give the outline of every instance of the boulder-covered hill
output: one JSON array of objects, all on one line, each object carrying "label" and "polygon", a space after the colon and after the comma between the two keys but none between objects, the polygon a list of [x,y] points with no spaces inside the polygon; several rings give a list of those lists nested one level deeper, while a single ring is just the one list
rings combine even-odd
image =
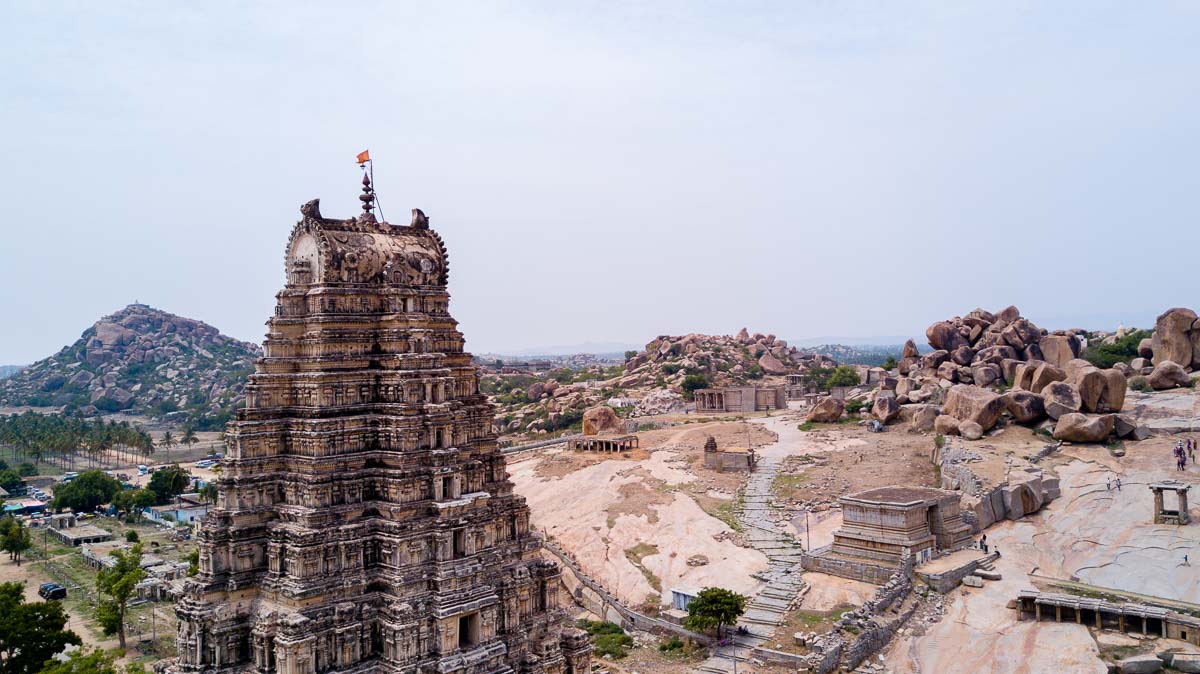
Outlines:
[{"label": "boulder-covered hill", "polygon": [[256,345],[230,338],[204,322],[174,315],[145,305],[133,304],[94,323],[72,344],[0,382],[0,405],[58,406],[67,408],[85,416],[108,412],[125,411],[194,424],[199,430],[219,430],[243,402],[243,386],[262,350]]}]

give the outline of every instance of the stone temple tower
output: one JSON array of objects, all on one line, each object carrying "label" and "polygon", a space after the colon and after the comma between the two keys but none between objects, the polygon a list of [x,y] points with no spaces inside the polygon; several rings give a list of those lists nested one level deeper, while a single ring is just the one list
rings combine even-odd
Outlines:
[{"label": "stone temple tower", "polygon": [[364,178],[364,214],[346,221],[321,217],[318,200],[306,204],[288,242],[285,260],[287,280],[269,324],[264,353],[247,387],[247,406],[229,428],[218,502],[199,527],[199,570],[175,608],[180,619],[175,672],[312,674],[342,672],[586,674],[591,649],[583,632],[569,626],[560,603],[560,568],[540,557],[540,539],[530,531],[528,507],[514,492],[492,430],[492,409],[478,389],[478,376],[448,308],[448,257],[444,244],[418,209],[408,227],[379,222],[371,213],[372,191]]}]

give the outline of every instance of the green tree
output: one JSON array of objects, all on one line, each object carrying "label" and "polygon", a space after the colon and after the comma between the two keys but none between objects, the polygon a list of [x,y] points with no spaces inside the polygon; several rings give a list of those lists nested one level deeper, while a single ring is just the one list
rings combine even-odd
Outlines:
[{"label": "green tree", "polygon": [[18,474],[23,477],[27,477],[36,476],[38,473],[36,466],[33,464],[28,462],[19,463],[17,470]]},{"label": "green tree", "polygon": [[56,660],[49,661],[39,674],[145,674],[145,668],[140,663],[131,663],[122,668],[115,664],[117,652],[106,652],[99,649],[88,651],[81,648],[72,652],[66,661],[61,662]]},{"label": "green tree", "polygon": [[199,568],[199,549],[194,549],[184,556],[184,561],[189,562],[189,567],[187,573],[189,577],[197,575]]},{"label": "green tree", "polygon": [[695,390],[709,388],[709,380],[705,375],[696,373],[686,375],[680,385],[685,399],[689,400],[693,399]]},{"label": "green tree", "polygon": [[167,504],[176,496],[184,491],[190,482],[190,474],[178,465],[173,465],[157,471],[153,474],[147,488],[155,495],[155,503],[159,505]]},{"label": "green tree", "polygon": [[703,589],[688,606],[688,616],[684,620],[684,626],[691,630],[702,631],[715,626],[717,635],[720,639],[722,626],[735,623],[744,612],[748,597],[723,588],[709,587]]},{"label": "green tree", "polygon": [[46,661],[61,651],[69,644],[81,645],[81,640],[74,632],[64,629],[67,623],[67,615],[59,601],[25,603],[24,598],[24,584],[16,582],[0,583],[0,674],[34,674],[40,671]]},{"label": "green tree", "polygon": [[633,359],[640,353],[636,350],[628,350],[624,352],[624,359],[627,361]]},{"label": "green tree", "polygon": [[218,489],[215,482],[209,482],[200,490],[200,494],[207,502],[214,504],[216,503],[218,496]]},{"label": "green tree", "polygon": [[126,541],[132,543],[136,543],[140,540],[140,536],[136,530],[131,529],[126,531],[125,537]]},{"label": "green tree", "polygon": [[21,477],[14,471],[10,469],[0,470],[0,487],[9,492],[17,490],[23,483]]},{"label": "green tree", "polygon": [[854,386],[860,384],[860,379],[856,370],[852,366],[846,365],[839,365],[834,370],[828,379],[825,386],[826,390],[833,387],[844,386]]},{"label": "green tree", "polygon": [[193,446],[200,441],[199,440],[193,427],[189,426],[184,428],[184,433],[180,439],[180,443],[189,447]]},{"label": "green tree", "polygon": [[121,650],[126,649],[125,618],[128,606],[128,601],[133,594],[136,586],[145,577],[145,571],[141,568],[142,544],[138,542],[128,551],[115,550],[110,554],[116,560],[113,566],[101,570],[97,575],[96,585],[98,593],[107,596],[100,603],[97,609],[97,618],[106,635],[118,634]]},{"label": "green tree", "polygon": [[69,508],[76,512],[90,512],[100,505],[111,502],[116,495],[122,491],[120,482],[99,470],[90,470],[81,474],[71,482],[57,488],[52,503],[53,508]]},{"label": "green tree", "polygon": [[896,360],[893,356],[888,356],[882,365],[883,369],[891,371],[899,366]]},{"label": "green tree", "polygon": [[19,567],[22,560],[22,554],[33,545],[31,532],[18,520],[11,516],[7,516],[0,520],[0,551],[8,552],[10,556],[10,561],[15,561]]}]

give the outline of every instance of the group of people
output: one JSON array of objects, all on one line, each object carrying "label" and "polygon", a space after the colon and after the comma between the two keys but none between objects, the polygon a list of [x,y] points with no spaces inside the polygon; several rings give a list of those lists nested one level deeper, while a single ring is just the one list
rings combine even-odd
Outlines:
[{"label": "group of people", "polygon": [[1177,470],[1181,471],[1185,470],[1186,465],[1189,460],[1195,464],[1195,456],[1196,442],[1190,437],[1185,440],[1178,440],[1174,452],[1176,460]]},{"label": "group of people", "polygon": [[[1114,484],[1112,478],[1106,478],[1106,491],[1110,491]],[[1121,480],[1118,476],[1115,480],[1115,486],[1118,491],[1120,491],[1122,485]]]}]

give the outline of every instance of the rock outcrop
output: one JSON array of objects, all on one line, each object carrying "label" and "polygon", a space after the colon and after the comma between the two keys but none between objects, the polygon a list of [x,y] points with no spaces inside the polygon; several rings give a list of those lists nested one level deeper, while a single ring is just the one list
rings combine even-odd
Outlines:
[{"label": "rock outcrop", "polygon": [[583,414],[582,423],[582,431],[585,436],[622,433],[625,425],[612,408],[605,405],[588,408]]},{"label": "rock outcrop", "polygon": [[807,421],[814,422],[828,423],[835,422],[842,417],[845,407],[844,401],[830,397],[824,397],[814,405],[807,417]]},{"label": "rock outcrop", "polygon": [[943,413],[961,421],[971,421],[979,425],[983,432],[993,428],[1006,408],[1004,400],[997,394],[989,390],[967,385],[956,385],[951,388],[943,408]]},{"label": "rock outcrop", "polygon": [[1073,412],[1062,415],[1058,420],[1053,431],[1053,437],[1060,440],[1075,442],[1095,443],[1103,441],[1113,433],[1114,427],[1114,415],[1091,415]]},{"label": "rock outcrop", "polygon": [[1152,372],[1147,378],[1147,383],[1156,390],[1163,390],[1187,386],[1190,382],[1190,377],[1180,364],[1169,360],[1164,360],[1156,364]]}]

